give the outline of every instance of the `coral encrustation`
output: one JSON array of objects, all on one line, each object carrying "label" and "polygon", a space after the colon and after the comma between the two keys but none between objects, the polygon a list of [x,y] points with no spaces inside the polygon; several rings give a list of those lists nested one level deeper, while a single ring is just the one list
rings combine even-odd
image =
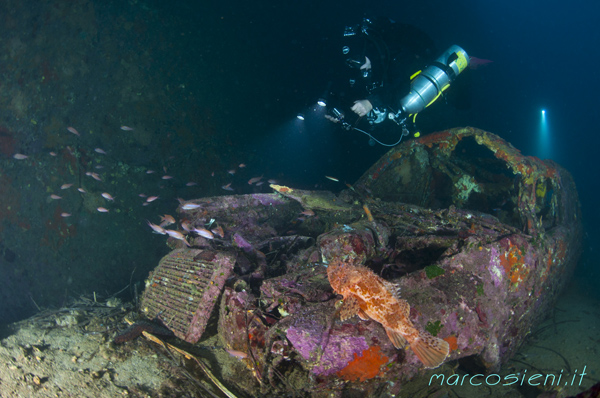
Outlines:
[{"label": "coral encrustation", "polygon": [[321,355],[321,342],[323,328],[320,332],[292,326],[287,331],[287,337],[304,359],[314,364],[312,371],[314,374],[325,376],[333,374],[343,369],[357,356],[361,356],[363,352],[369,348],[364,337],[357,337],[341,336],[333,334],[329,336],[326,346]]}]

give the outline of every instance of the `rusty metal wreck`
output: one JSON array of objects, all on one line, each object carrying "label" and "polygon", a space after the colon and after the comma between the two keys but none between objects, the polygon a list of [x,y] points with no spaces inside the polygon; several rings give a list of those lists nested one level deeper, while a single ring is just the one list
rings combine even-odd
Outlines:
[{"label": "rusty metal wreck", "polygon": [[[401,289],[401,297],[410,304],[410,321],[418,328],[446,341],[451,350],[445,362],[494,372],[514,354],[534,326],[544,319],[571,275],[579,257],[582,228],[577,192],[570,174],[554,162],[525,156],[498,136],[475,128],[459,128],[426,135],[393,148],[350,187],[338,194],[274,185],[275,193],[226,196],[186,201],[200,206],[184,213],[193,228],[213,223],[223,228],[225,238],[212,240],[199,236],[190,240],[191,249],[175,239],[168,240],[174,251],[163,259],[148,279],[141,306],[147,318],[158,318],[181,339],[198,344],[216,335],[222,347],[248,356],[212,361],[227,383],[252,396],[280,396],[285,393],[310,396],[343,396],[349,390],[375,397],[409,391],[411,385],[428,373],[411,350],[396,349],[379,323],[355,317],[340,321],[336,304],[339,300],[328,282],[326,265],[334,260],[365,266]],[[298,217],[309,209],[315,216]],[[443,365],[437,372],[451,369]]]}]

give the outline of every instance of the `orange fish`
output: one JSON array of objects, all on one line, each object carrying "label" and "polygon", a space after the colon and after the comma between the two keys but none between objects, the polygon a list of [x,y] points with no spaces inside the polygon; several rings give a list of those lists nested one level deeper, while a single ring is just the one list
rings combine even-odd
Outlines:
[{"label": "orange fish", "polygon": [[449,352],[449,346],[447,342],[415,328],[409,318],[410,306],[406,301],[398,297],[396,286],[380,277],[367,267],[353,265],[339,261],[332,261],[329,265],[327,271],[329,281],[334,291],[343,296],[343,304],[340,314],[342,321],[357,314],[362,320],[372,319],[381,324],[386,331],[388,336],[396,348],[405,348],[407,341],[413,351],[426,368],[435,368],[442,364]]},{"label": "orange fish", "polygon": [[162,216],[160,216],[161,220],[160,227],[163,227],[174,224],[176,222],[173,216],[166,214]]},{"label": "orange fish", "polygon": [[367,214],[368,221],[372,222],[374,221],[374,217],[373,217],[371,212],[369,208],[366,204],[363,204],[363,211],[364,209],[366,216]]},{"label": "orange fish", "polygon": [[219,236],[220,238],[224,238],[224,231],[222,227],[220,226],[218,226],[212,229],[211,228],[211,232],[215,235]]}]

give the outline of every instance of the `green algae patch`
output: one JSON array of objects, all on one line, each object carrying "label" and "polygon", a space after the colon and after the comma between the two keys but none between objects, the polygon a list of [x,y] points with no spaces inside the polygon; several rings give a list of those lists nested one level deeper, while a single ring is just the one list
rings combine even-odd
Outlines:
[{"label": "green algae patch", "polygon": [[436,336],[444,325],[443,325],[439,320],[434,323],[430,322],[428,322],[425,328],[427,332],[429,332],[432,336]]},{"label": "green algae patch", "polygon": [[424,268],[426,275],[428,279],[432,279],[445,273],[445,270],[436,265],[431,265]]}]

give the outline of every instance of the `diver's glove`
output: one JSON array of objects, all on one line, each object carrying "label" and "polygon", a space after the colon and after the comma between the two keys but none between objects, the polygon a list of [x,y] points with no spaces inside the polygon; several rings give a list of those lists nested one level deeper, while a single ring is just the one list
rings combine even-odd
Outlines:
[{"label": "diver's glove", "polygon": [[369,100],[357,100],[351,108],[351,110],[357,114],[358,116],[363,117],[367,115],[373,108],[373,106]]}]

